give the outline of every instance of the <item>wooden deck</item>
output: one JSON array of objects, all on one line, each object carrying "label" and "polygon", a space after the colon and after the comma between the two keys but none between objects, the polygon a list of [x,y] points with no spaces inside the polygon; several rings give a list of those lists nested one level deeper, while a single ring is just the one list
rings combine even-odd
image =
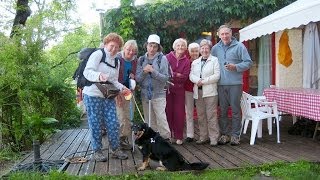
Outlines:
[{"label": "wooden deck", "polygon": [[[259,165],[265,163],[269,163],[277,161],[292,162],[300,160],[306,160],[316,162],[320,162],[320,140],[315,141],[311,138],[302,137],[302,136],[289,135],[287,131],[292,122],[290,119],[285,119],[280,123],[281,131],[281,144],[276,144],[276,138],[275,127],[273,130],[273,135],[269,136],[265,130],[263,133],[263,137],[256,140],[254,147],[249,145],[250,132],[248,127],[248,133],[241,136],[241,145],[237,146],[232,146],[228,145],[213,147],[206,145],[197,145],[194,143],[185,143],[182,145],[172,145],[190,162],[202,161],[210,163],[209,168],[212,169],[233,168],[244,167],[248,165]],[[41,146],[41,157],[45,160],[60,160],[70,155],[70,157],[77,156],[85,156],[90,159],[92,155],[88,128],[79,129],[72,129],[62,131],[56,134],[48,141]],[[129,160],[122,160],[111,158],[108,147],[107,137],[103,137],[103,142],[106,154],[109,153],[109,160],[106,162],[97,162],[90,160],[84,163],[65,163],[63,170],[72,175],[83,175],[96,174],[100,175],[107,174],[111,175],[141,173],[136,170],[136,166],[142,162],[142,157],[137,147],[134,152],[128,151],[129,156]],[[29,153],[21,162],[21,164],[27,163],[33,161],[33,154]],[[151,163],[153,169],[158,165],[155,161]]]}]

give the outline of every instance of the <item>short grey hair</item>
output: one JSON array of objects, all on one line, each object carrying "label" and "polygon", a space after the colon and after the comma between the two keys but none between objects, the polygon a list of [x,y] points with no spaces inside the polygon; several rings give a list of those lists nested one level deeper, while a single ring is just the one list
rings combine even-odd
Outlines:
[{"label": "short grey hair", "polygon": [[205,45],[208,45],[210,49],[212,46],[212,44],[210,40],[204,39],[202,41],[201,39],[200,46],[201,47]]},{"label": "short grey hair", "polygon": [[126,42],[123,47],[123,49],[129,46],[133,46],[135,49],[137,54],[138,52],[138,46],[136,40],[130,40],[126,41]]},{"label": "short grey hair", "polygon": [[173,43],[172,48],[175,49],[176,44],[179,44],[177,43],[182,42],[185,46],[186,48],[187,46],[187,41],[186,40],[182,38],[180,38],[176,39]]},{"label": "short grey hair", "polygon": [[191,43],[190,45],[189,43],[188,50],[190,53],[191,51],[191,49],[198,48],[196,49],[200,50],[200,45],[197,43]]},{"label": "short grey hair", "polygon": [[230,26],[225,24],[223,25],[221,25],[218,29],[218,33],[219,33],[221,29],[226,28],[231,32],[232,32],[232,30]]}]

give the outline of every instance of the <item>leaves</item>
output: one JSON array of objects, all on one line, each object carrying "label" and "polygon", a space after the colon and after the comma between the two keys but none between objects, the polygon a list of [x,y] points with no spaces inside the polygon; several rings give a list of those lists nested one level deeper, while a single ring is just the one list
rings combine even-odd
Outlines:
[{"label": "leaves", "polygon": [[135,7],[131,6],[126,6],[129,0],[123,0],[120,8],[111,10],[106,13],[104,17],[106,23],[103,30],[105,34],[111,32],[118,32],[126,39],[130,37],[136,39],[139,45],[139,49],[143,49],[142,46],[145,42],[149,34],[156,33],[161,37],[162,46],[163,44],[165,53],[171,50],[172,43],[176,38],[181,37],[181,34],[185,34],[185,38],[191,42],[197,39],[203,31],[210,32],[225,23],[235,20],[246,23],[250,20],[257,20],[294,1],[294,0],[225,0],[213,0],[209,1],[205,0],[175,0],[160,2],[158,1],[153,3]]}]

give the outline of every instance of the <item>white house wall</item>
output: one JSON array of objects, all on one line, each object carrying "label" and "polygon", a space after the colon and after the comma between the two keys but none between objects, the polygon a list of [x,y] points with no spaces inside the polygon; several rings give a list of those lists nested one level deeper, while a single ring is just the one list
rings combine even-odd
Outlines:
[{"label": "white house wall", "polygon": [[302,62],[302,41],[303,43],[302,36],[302,29],[292,29],[288,30],[289,41],[289,45],[291,49],[292,53],[292,60],[293,60],[292,64],[288,67],[286,67],[282,65],[278,62],[278,58],[279,40],[283,31],[281,31],[277,32],[275,36],[276,56],[276,86],[283,87],[302,87],[302,79],[303,75],[302,68],[303,63]]}]

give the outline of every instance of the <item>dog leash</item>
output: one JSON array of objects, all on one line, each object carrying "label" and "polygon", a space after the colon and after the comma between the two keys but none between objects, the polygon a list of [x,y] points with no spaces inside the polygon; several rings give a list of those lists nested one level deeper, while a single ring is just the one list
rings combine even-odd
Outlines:
[{"label": "dog leash", "polygon": [[134,102],[136,107],[143,122],[145,122],[145,121],[142,114],[136,101],[135,96],[132,96]]}]

